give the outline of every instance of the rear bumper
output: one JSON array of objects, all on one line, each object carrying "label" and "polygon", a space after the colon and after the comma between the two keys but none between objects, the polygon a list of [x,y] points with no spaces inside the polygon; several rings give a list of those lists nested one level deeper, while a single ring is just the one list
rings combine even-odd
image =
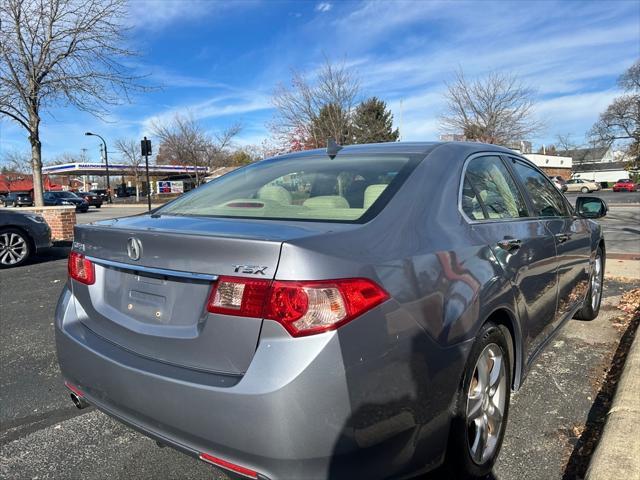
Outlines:
[{"label": "rear bumper", "polygon": [[193,456],[204,452],[256,471],[269,479],[346,478],[383,478],[408,475],[426,466],[433,467],[441,462],[447,440],[450,418],[449,408],[458,382],[450,373],[461,369],[468,349],[460,345],[439,353],[449,365],[442,369],[423,367],[418,378],[410,354],[417,345],[415,338],[407,338],[407,343],[368,362],[356,355],[353,362],[345,357],[338,332],[297,339],[279,338],[278,325],[265,322],[263,335],[250,368],[242,377],[198,372],[159,363],[128,352],[95,335],[76,319],[74,301],[70,291],[65,288],[56,311],[56,340],[59,362],[64,378],[83,390],[89,403],[147,435]]}]

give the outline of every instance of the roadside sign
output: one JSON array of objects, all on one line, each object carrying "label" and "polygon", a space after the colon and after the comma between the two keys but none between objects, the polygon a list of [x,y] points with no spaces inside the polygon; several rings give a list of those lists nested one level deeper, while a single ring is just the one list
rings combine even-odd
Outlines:
[{"label": "roadside sign", "polygon": [[159,194],[179,194],[184,193],[184,181],[157,181],[157,190]]}]

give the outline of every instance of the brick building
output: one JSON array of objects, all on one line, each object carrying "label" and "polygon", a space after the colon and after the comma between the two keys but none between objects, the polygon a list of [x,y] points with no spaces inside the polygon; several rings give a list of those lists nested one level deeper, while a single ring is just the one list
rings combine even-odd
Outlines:
[{"label": "brick building", "polygon": [[550,176],[559,176],[566,180],[572,177],[573,161],[571,156],[560,156],[532,153],[528,153],[523,155]]}]

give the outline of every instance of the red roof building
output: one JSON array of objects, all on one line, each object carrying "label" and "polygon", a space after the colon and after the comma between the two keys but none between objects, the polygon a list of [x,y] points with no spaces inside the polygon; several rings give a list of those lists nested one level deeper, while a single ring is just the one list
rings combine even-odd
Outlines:
[{"label": "red roof building", "polygon": [[[32,175],[26,174],[16,174],[10,173],[8,174],[0,174],[0,194],[5,194],[11,192],[26,192],[33,194],[33,184]],[[59,191],[63,189],[61,185],[54,183],[45,174],[43,183],[44,183],[44,191]]]}]

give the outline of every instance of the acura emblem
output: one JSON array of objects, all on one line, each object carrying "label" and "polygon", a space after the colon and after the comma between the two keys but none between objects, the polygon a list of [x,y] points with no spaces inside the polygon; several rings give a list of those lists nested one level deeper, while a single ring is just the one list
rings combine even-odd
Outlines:
[{"label": "acura emblem", "polygon": [[136,261],[140,259],[142,254],[142,242],[138,238],[132,237],[127,240],[127,251],[128,255],[131,259]]}]

